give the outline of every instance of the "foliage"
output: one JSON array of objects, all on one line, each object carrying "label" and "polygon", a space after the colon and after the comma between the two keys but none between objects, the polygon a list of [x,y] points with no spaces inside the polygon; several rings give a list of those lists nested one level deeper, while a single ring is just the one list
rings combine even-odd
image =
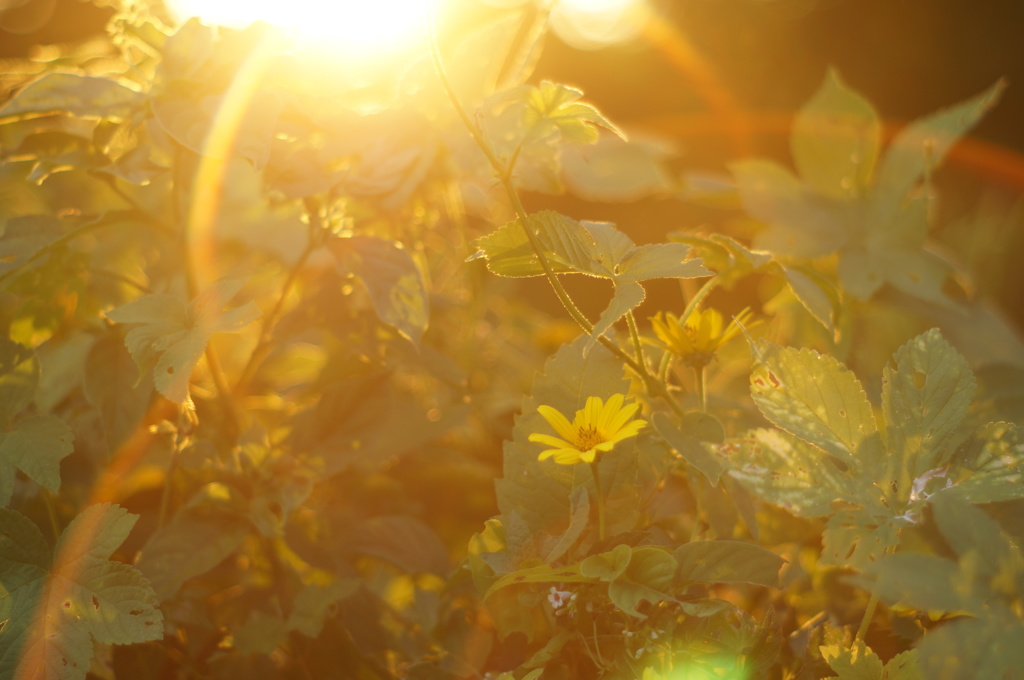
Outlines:
[{"label": "foliage", "polygon": [[[666,189],[676,181],[655,144],[633,140],[575,88],[534,75],[530,28],[482,22],[399,77],[325,87],[326,67],[260,24],[240,32],[169,20],[157,5],[124,3],[101,40],[52,62],[25,62],[0,115],[0,676],[15,678],[223,677],[478,678],[983,679],[1020,677],[1024,575],[1019,515],[1024,498],[1020,376],[1024,347],[929,236],[940,219],[933,176],[956,142],[997,102],[1004,84],[903,127],[887,142],[875,107],[831,71],[792,122],[792,171],[772,159],[735,159],[717,204],[739,206],[715,230],[675,230],[659,243],[640,243],[623,227],[532,207],[567,187],[584,198],[627,202]],[[554,318],[538,304],[537,280],[552,288],[569,321]],[[567,283],[583,278],[601,287],[592,307]],[[683,298],[654,293],[659,279],[680,285]]]}]

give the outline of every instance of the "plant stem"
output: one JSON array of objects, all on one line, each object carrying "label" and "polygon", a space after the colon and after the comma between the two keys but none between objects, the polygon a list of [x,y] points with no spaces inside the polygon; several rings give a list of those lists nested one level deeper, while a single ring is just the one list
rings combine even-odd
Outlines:
[{"label": "plant stem", "polygon": [[242,370],[232,393],[237,396],[244,393],[262,362],[270,352],[273,333],[282,317],[286,300],[296,282],[301,271],[311,256],[322,245],[325,232],[319,213],[319,202],[311,196],[304,201],[310,225],[310,237],[306,247],[288,273],[274,306],[264,319],[259,340]]},{"label": "plant stem", "polygon": [[711,291],[721,280],[720,276],[716,274],[705,282],[702,286],[693,296],[688,302],[679,320],[680,324],[685,324],[690,315],[695,311],[697,307]]},{"label": "plant stem", "polygon": [[706,373],[706,365],[698,367],[694,365],[693,369],[695,380],[696,389],[698,396],[699,410],[703,413],[707,413],[707,396]]},{"label": "plant stem", "polygon": [[598,523],[598,531],[599,541],[603,542],[605,538],[605,506],[602,487],[600,482],[599,465],[596,458],[590,465],[595,484],[596,496],[595,500],[597,505]]},{"label": "plant stem", "polygon": [[855,636],[855,640],[863,640],[876,609],[879,601],[879,598],[877,594],[872,594],[870,598],[861,622]]}]

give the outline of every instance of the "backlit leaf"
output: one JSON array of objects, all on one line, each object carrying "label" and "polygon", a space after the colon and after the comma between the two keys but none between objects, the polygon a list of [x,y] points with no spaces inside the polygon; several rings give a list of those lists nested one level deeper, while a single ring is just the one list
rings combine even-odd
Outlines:
[{"label": "backlit leaf", "polygon": [[182,404],[188,397],[190,378],[193,369],[205,352],[208,341],[213,334],[224,332],[237,332],[260,316],[260,312],[252,300],[241,307],[224,309],[245,283],[243,279],[226,279],[215,284],[188,303],[175,296],[164,294],[148,294],[108,312],[107,317],[116,322],[135,325],[125,336],[125,344],[140,369],[140,377],[152,367],[155,386],[159,392],[172,401]]},{"label": "backlit leaf", "polygon": [[355,276],[365,285],[377,314],[382,321],[389,324],[414,343],[418,344],[429,323],[429,301],[422,275],[414,260],[399,242],[368,236],[354,236],[334,239],[327,244],[334,257],[341,274]]},{"label": "backlit leaf", "polygon": [[119,507],[105,504],[87,507],[64,530],[51,559],[37,528],[25,517],[10,510],[0,510],[0,582],[5,583],[0,595],[0,619],[6,622],[0,640],[0,675],[7,677],[40,677],[74,680],[85,678],[93,652],[93,644],[129,644],[163,638],[163,619],[151,586],[133,566],[108,560],[111,554],[124,541],[138,517]]},{"label": "backlit leaf", "polygon": [[28,85],[0,109],[0,117],[30,113],[69,112],[79,116],[93,118],[125,118],[130,116],[143,105],[143,94],[111,78],[79,75],[68,73],[49,73]]},{"label": "backlit leaf", "polygon": [[862,96],[845,85],[835,70],[830,70],[824,82],[815,94],[800,110],[794,120],[790,142],[795,165],[803,181],[820,194],[837,198],[860,195],[868,188],[879,152],[881,131],[881,123],[872,105]]},{"label": "backlit leaf", "polygon": [[776,554],[756,544],[729,540],[691,541],[676,549],[674,556],[678,566],[677,577],[687,582],[698,583],[720,583],[743,582],[775,587],[779,585],[779,571],[785,560]]}]

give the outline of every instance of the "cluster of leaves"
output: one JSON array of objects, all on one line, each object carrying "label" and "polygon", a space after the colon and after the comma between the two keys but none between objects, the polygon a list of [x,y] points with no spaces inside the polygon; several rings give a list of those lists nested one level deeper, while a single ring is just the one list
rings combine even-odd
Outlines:
[{"label": "cluster of leaves", "polygon": [[[731,197],[760,228],[751,244],[736,233],[674,232],[665,243],[638,244],[615,225],[524,208],[524,191],[565,191],[622,202],[670,189],[674,183],[654,148],[630,141],[575,88],[531,77],[530,30],[512,10],[397,78],[323,88],[324,69],[259,25],[241,32],[171,21],[154,9],[128,2],[109,25],[109,36],[53,61],[21,64],[27,75],[0,107],[0,673],[18,678],[210,677],[497,678],[963,679],[1019,677],[1024,626],[1021,508],[1021,344],[990,357],[983,333],[1014,334],[970,295],[965,273],[931,247],[933,170],[998,97],[1003,85],[909,125],[882,152],[880,117],[832,72],[794,121],[792,149],[797,175],[766,159],[734,162]],[[552,433],[538,406],[566,413],[624,394],[645,423],[586,466],[541,461],[532,435]],[[562,283],[572,274],[599,279],[610,288],[596,320],[589,319]],[[518,286],[530,277],[548,281],[575,327],[545,317]],[[753,281],[765,292],[728,321],[716,293]],[[677,303],[646,299],[652,279],[677,279],[689,295]]]}]

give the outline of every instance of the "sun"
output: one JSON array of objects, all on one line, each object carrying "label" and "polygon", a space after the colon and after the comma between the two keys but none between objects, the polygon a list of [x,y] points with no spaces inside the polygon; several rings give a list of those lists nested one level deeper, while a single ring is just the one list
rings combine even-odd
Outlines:
[{"label": "sun", "polygon": [[255,21],[263,21],[288,30],[298,38],[341,53],[361,56],[402,50],[425,37],[425,17],[439,0],[335,0],[328,2],[319,0],[169,0],[169,6],[173,14],[179,18],[198,17],[206,23],[241,28]]}]

